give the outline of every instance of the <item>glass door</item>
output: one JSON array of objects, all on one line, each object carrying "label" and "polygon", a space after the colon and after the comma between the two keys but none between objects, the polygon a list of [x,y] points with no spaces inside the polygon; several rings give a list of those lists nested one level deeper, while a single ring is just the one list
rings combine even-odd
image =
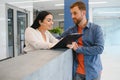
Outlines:
[{"label": "glass door", "polygon": [[25,12],[17,11],[17,46],[18,50],[17,48],[18,52],[18,54],[19,56],[22,52],[23,53],[24,42],[25,40],[24,36],[25,30],[28,25],[26,24],[28,23],[27,20],[28,22],[27,17],[28,16]]},{"label": "glass door", "polygon": [[6,6],[7,18],[7,23],[8,23],[7,25],[8,29],[7,27],[8,40],[8,44],[7,51],[8,49],[7,53],[8,57],[14,57],[19,55],[23,53],[24,41],[25,40],[24,37],[25,30],[26,28],[29,24],[28,19],[29,21],[28,16],[30,14],[29,11],[16,7],[12,6],[7,4]]},{"label": "glass door", "polygon": [[9,57],[14,57],[14,24],[13,13],[13,9],[9,8],[7,10],[8,20],[7,18],[8,24],[8,47]]}]

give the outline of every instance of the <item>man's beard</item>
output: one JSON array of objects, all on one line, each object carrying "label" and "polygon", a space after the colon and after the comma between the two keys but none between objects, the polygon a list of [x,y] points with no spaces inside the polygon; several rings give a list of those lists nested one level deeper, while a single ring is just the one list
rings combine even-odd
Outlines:
[{"label": "man's beard", "polygon": [[[81,19],[77,20],[76,18],[74,21],[74,22],[76,25],[81,24],[79,23],[83,20]],[[76,20],[76,21],[75,22],[75,20]]]}]

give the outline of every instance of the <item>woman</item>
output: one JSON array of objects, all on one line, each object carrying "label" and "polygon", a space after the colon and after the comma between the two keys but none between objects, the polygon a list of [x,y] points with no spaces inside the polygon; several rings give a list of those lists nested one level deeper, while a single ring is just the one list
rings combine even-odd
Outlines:
[{"label": "woman", "polygon": [[27,28],[25,32],[25,46],[24,51],[27,52],[40,49],[49,49],[55,44],[59,41],[53,36],[52,35],[48,30],[50,30],[52,28],[53,22],[53,17],[51,13],[46,11],[43,11],[39,12],[39,13],[32,25],[32,26]]}]

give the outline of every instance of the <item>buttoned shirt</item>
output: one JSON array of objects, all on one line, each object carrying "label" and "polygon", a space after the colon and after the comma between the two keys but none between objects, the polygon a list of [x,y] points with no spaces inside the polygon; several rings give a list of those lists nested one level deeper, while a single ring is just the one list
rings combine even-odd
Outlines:
[{"label": "buttoned shirt", "polygon": [[[95,78],[97,78],[100,73],[102,69],[102,66],[100,56],[102,53],[104,49],[104,41],[102,29],[100,26],[93,23],[88,22],[86,26],[82,31],[82,35],[83,33],[82,38],[83,46],[79,46],[76,50],[74,54],[76,54],[76,55],[80,53],[82,53],[84,56],[85,74],[86,72],[86,80],[91,80]],[[65,31],[61,36],[62,37],[63,37],[69,34],[76,33],[78,32],[78,28],[79,27],[75,26],[73,27],[72,27]],[[74,62],[73,71],[74,71],[73,73],[77,72],[76,71],[77,64],[76,63],[78,62],[74,61],[78,59],[73,58],[76,59],[72,62]]]}]

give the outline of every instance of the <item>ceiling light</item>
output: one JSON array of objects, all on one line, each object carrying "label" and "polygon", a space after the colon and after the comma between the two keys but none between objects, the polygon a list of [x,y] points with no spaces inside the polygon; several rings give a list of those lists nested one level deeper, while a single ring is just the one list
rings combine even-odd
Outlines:
[{"label": "ceiling light", "polygon": [[103,1],[101,2],[89,2],[89,4],[104,4],[109,2]]},{"label": "ceiling light", "polygon": [[52,0],[31,0],[27,1],[20,1],[14,2],[10,2],[11,4],[22,3],[26,3],[39,2],[43,2],[50,1],[54,1]]},{"label": "ceiling light", "polygon": [[63,19],[56,19],[53,21],[59,21],[57,22],[64,21],[64,19]]},{"label": "ceiling light", "polygon": [[19,6],[22,8],[32,8],[34,6]]},{"label": "ceiling light", "polygon": [[63,16],[65,14],[61,13],[57,15]]},{"label": "ceiling light", "polygon": [[64,4],[55,4],[55,6],[64,6]]},{"label": "ceiling light", "polygon": [[120,12],[97,12],[100,14],[120,14]]}]

